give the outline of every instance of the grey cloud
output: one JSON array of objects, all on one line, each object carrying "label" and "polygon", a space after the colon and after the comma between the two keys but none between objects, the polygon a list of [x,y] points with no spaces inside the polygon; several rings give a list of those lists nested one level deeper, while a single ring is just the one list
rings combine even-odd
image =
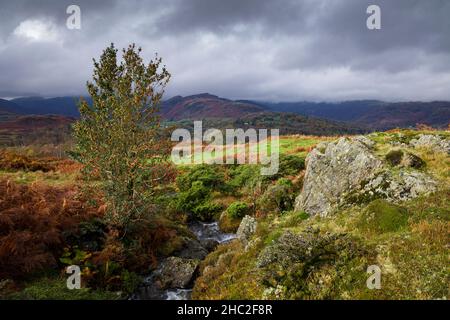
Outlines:
[{"label": "grey cloud", "polygon": [[[348,0],[344,1],[326,0],[216,0],[86,1],[63,0],[59,1],[0,1],[0,93],[23,95],[32,92],[49,95],[83,94],[85,82],[90,78],[93,57],[98,57],[104,47],[113,42],[120,48],[132,42],[142,46],[148,60],[157,52],[162,55],[174,77],[167,94],[188,94],[207,91],[231,98],[241,98],[285,100],[308,99],[320,100],[333,99],[373,98],[386,100],[401,99],[450,99],[450,55],[450,0]],[[58,34],[58,41],[29,42],[12,34],[20,23],[29,19],[47,21],[55,27]],[[65,10],[69,4],[78,4],[82,10],[82,30],[70,31],[65,28],[66,15]],[[366,9],[369,4],[379,4],[382,11],[382,30],[370,31],[365,27]]]}]

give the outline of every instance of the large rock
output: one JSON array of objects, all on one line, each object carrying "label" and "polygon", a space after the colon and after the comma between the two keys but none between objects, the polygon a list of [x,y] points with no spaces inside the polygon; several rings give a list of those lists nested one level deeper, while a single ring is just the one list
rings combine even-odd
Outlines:
[{"label": "large rock", "polygon": [[356,193],[369,200],[380,198],[386,199],[392,202],[396,202],[410,200],[419,196],[419,195],[435,191],[437,189],[437,185],[436,181],[426,174],[421,172],[414,172],[403,170],[394,174],[393,172],[387,171],[382,172],[364,185],[363,189]]},{"label": "large rock", "polygon": [[193,259],[188,259],[177,257],[169,257],[163,262],[155,273],[155,281],[160,289],[177,288],[186,288],[190,285],[194,278],[198,267],[201,260]]},{"label": "large rock", "polygon": [[257,223],[256,219],[250,216],[246,215],[242,220],[237,232],[237,237],[242,243],[245,247],[250,239],[250,238],[255,232],[256,231]]},{"label": "large rock", "polygon": [[[308,156],[306,160],[306,172],[302,191],[296,199],[295,211],[304,211],[312,215],[326,216],[332,212],[341,205],[349,205],[367,203],[375,199],[382,198],[395,202],[409,200],[423,194],[435,191],[438,185],[434,179],[423,172],[410,170],[422,168],[425,164],[423,160],[413,154],[399,150],[393,150],[386,157],[385,163],[375,155],[372,150],[374,143],[365,137],[359,136],[351,139],[341,138],[335,142],[319,144]],[[391,166],[398,166],[401,170],[393,170]]]},{"label": "large rock", "polygon": [[308,155],[306,159],[306,170],[302,192],[295,200],[295,211],[304,211],[312,215],[317,215],[326,216],[333,211],[344,193],[360,187],[361,182],[374,175],[382,166],[382,161],[375,156],[371,151],[373,142],[365,137],[361,136],[352,139],[342,138],[334,142],[320,144],[313,150]]},{"label": "large rock", "polygon": [[437,135],[430,135],[420,134],[417,139],[414,139],[410,141],[410,145],[413,147],[426,147],[430,148],[435,151],[442,152],[450,154],[450,141],[441,137]]},{"label": "large rock", "polygon": [[199,240],[186,237],[182,240],[184,240],[184,244],[182,249],[178,252],[175,255],[182,258],[191,259],[195,259],[202,260],[206,257],[209,252],[208,250]]}]

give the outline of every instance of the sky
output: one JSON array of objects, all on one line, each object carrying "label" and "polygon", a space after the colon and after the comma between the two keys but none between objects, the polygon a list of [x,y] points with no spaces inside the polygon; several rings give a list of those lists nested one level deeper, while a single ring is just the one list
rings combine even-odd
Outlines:
[{"label": "sky", "polygon": [[[130,42],[142,47],[144,59],[149,62],[157,52],[172,75],[171,81],[166,91],[166,97],[207,92],[231,99],[248,99],[272,101],[336,101],[360,99],[375,99],[389,101],[422,100],[450,100],[450,1],[444,0],[208,0],[115,0],[80,1],[74,0],[42,1],[0,0],[0,97],[84,95],[86,82],[92,78],[92,59],[99,57],[103,49],[113,42],[117,48],[127,47]],[[369,30],[366,25],[368,5],[377,4],[381,10],[381,30]],[[66,8],[73,3],[81,8],[81,29],[68,29]]]}]

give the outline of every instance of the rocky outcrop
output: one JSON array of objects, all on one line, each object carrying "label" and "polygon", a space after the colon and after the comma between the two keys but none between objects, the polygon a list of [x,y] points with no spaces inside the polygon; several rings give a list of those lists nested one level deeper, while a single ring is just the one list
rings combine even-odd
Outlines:
[{"label": "rocky outcrop", "polygon": [[250,216],[246,215],[242,220],[237,232],[237,237],[242,243],[245,247],[250,239],[250,238],[255,232],[256,231],[257,223],[256,219]]},{"label": "rocky outcrop", "polygon": [[334,234],[327,232],[321,235],[320,230],[309,227],[300,234],[296,234],[290,231],[285,231],[272,245],[265,247],[263,251],[259,254],[257,261],[257,267],[262,268],[275,264],[280,265],[281,268],[288,268],[295,264],[303,263],[306,269],[311,265],[325,261],[326,259],[333,260],[334,257],[347,248],[355,248],[351,240],[346,234]]},{"label": "rocky outcrop", "polygon": [[157,283],[159,288],[163,289],[174,288],[186,288],[190,285],[193,280],[198,267],[201,260],[193,259],[188,259],[177,257],[169,257],[163,262],[155,273],[155,283]]},{"label": "rocky outcrop", "polygon": [[410,146],[415,147],[426,147],[430,148],[435,151],[450,154],[450,141],[441,137],[437,135],[430,135],[420,134],[417,139],[414,139],[410,141]]},{"label": "rocky outcrop", "polygon": [[[319,144],[306,158],[306,170],[302,192],[296,199],[295,211],[304,211],[311,215],[317,215],[326,216],[342,205],[365,203],[378,198],[383,198],[393,202],[408,200],[412,199],[422,194],[432,192],[437,189],[437,182],[427,174],[416,170],[425,167],[425,162],[414,154],[400,150],[393,150],[386,155],[384,161],[377,157],[374,152],[374,142],[363,136],[351,138],[342,138],[334,142]],[[398,167],[398,170],[392,170],[392,167]]]},{"label": "rocky outcrop", "polygon": [[314,150],[310,152],[306,159],[306,170],[302,193],[296,198],[295,207],[295,211],[304,211],[312,215],[318,214],[322,216],[327,216],[340,201],[342,195],[350,190],[359,188],[361,182],[373,175],[382,168],[382,161],[377,158],[371,151],[374,143],[367,138],[360,136],[352,139],[342,138],[334,142],[319,144]]},{"label": "rocky outcrop", "polygon": [[389,171],[383,171],[374,178],[368,181],[361,190],[354,193],[353,196],[357,195],[356,199],[367,199],[365,202],[379,198],[387,199],[392,202],[404,201],[413,199],[423,194],[435,191],[437,189],[437,185],[436,181],[426,174],[421,172],[412,172],[403,170],[395,174]]}]

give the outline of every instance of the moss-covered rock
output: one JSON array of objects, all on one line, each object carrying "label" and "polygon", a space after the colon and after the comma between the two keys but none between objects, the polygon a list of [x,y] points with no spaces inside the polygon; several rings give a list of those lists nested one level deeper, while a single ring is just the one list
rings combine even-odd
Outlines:
[{"label": "moss-covered rock", "polygon": [[382,233],[398,231],[401,228],[406,226],[408,222],[408,214],[407,210],[400,206],[393,204],[381,199],[379,199],[370,203],[362,213],[358,225],[361,229],[377,233]]}]

